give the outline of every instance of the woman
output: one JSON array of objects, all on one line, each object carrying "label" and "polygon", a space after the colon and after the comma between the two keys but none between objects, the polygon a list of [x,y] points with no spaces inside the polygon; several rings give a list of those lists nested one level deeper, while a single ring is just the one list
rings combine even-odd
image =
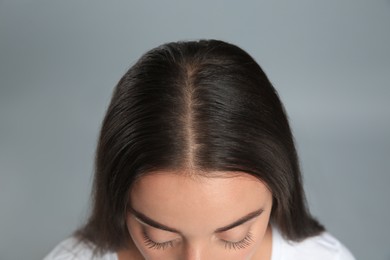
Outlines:
[{"label": "woman", "polygon": [[92,212],[87,224],[53,250],[45,259],[257,259],[261,260],[316,259],[354,259],[347,249],[328,233],[310,214],[306,206],[296,151],[286,114],[275,90],[258,64],[245,52],[236,46],[217,40],[168,43],[146,53],[122,78],[117,85],[103,123],[97,150]]}]

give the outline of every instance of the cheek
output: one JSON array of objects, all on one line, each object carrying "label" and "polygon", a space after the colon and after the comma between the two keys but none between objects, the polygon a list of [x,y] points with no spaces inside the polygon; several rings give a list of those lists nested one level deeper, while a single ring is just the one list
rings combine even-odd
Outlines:
[{"label": "cheek", "polygon": [[255,254],[256,251],[254,247],[253,248],[246,250],[243,252],[237,252],[236,255],[232,258],[231,258],[232,260],[235,259],[243,259],[247,260],[252,259],[254,254]]}]

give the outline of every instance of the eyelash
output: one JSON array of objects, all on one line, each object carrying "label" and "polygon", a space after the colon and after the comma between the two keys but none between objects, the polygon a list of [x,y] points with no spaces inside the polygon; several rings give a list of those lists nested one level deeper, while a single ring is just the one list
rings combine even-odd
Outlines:
[{"label": "eyelash", "polygon": [[233,250],[243,249],[249,246],[253,240],[251,231],[250,233],[249,231],[248,234],[241,240],[237,242],[234,242],[223,240],[226,249],[235,249]]},{"label": "eyelash", "polygon": [[153,240],[149,238],[149,237],[144,230],[143,232],[143,236],[144,242],[148,248],[152,249],[163,250],[164,250],[170,247],[173,247],[173,241],[169,241],[161,243],[153,241]]},{"label": "eyelash", "polygon": [[[249,246],[253,240],[251,232],[247,232],[249,233],[241,240],[236,242],[234,242],[223,240],[221,241],[225,244],[225,249],[235,249],[233,250],[243,249]],[[169,241],[161,243],[153,241],[153,240],[149,238],[149,237],[144,230],[143,232],[143,236],[144,242],[150,249],[164,250],[168,248],[173,247],[173,241]]]}]

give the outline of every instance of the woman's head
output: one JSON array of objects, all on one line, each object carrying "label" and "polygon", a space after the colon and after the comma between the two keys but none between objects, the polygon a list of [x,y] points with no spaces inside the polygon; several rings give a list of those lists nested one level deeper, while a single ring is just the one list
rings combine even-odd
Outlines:
[{"label": "woman's head", "polygon": [[[97,148],[93,211],[89,222],[79,233],[82,238],[93,241],[101,249],[117,249],[126,245],[130,238],[126,221],[128,215],[133,209],[140,195],[133,191],[145,186],[147,180],[157,180],[161,176],[191,179],[195,183],[222,181],[239,183],[244,179],[256,179],[259,186],[264,186],[271,196],[270,220],[279,228],[284,236],[295,241],[322,232],[322,227],[311,218],[306,208],[297,157],[292,135],[285,112],[275,90],[260,67],[246,52],[236,46],[220,41],[219,40],[167,43],[148,52],[119,80],[103,123]],[[186,198],[186,190],[181,188],[178,198]],[[169,185],[160,189],[171,191]],[[205,195],[199,189],[199,196]]]}]

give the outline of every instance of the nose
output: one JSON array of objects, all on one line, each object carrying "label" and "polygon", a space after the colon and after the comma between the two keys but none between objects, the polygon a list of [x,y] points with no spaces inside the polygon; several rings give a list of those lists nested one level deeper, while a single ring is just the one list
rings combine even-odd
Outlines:
[{"label": "nose", "polygon": [[207,258],[207,245],[201,245],[197,244],[199,245],[187,245],[187,247],[185,249],[183,260],[206,260],[211,258]]},{"label": "nose", "polygon": [[183,260],[202,260],[202,257],[201,250],[200,250],[197,248],[196,248],[190,247],[192,248],[188,248],[185,252],[185,258],[184,256]]}]

